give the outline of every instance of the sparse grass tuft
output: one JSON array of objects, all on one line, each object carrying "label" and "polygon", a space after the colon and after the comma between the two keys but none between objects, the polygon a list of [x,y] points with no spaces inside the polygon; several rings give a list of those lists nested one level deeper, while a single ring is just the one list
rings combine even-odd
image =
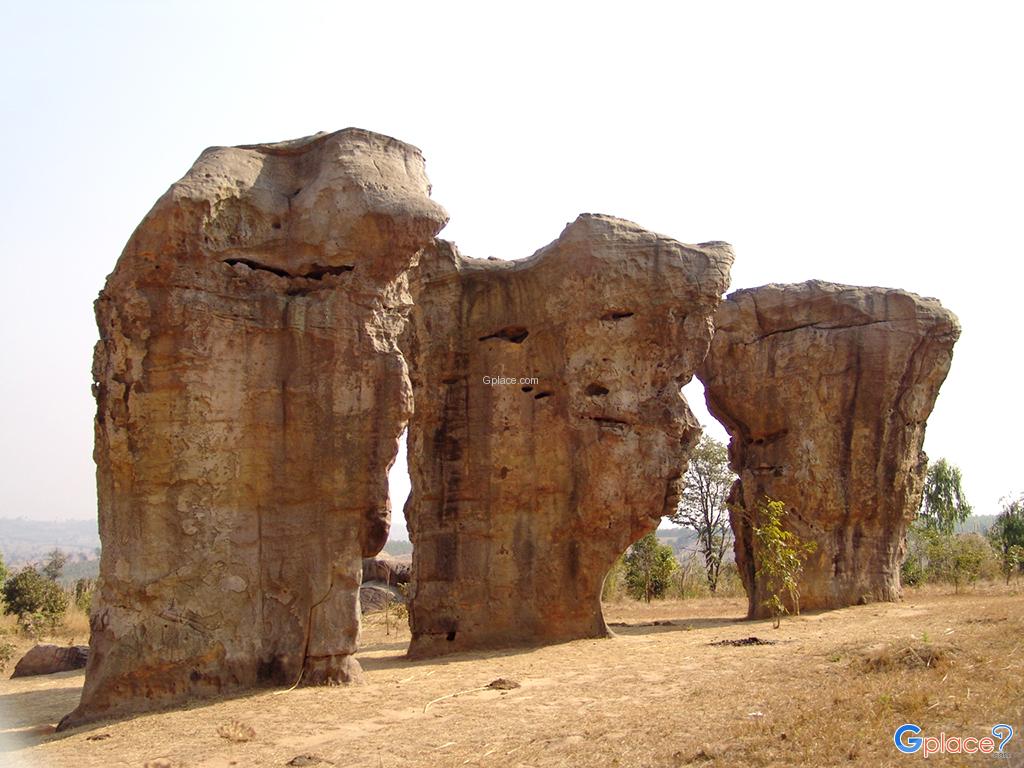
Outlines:
[{"label": "sparse grass tuft", "polygon": [[861,666],[866,672],[891,671],[897,669],[945,669],[957,657],[958,649],[950,644],[939,644],[922,640],[915,643],[887,643],[869,648],[860,655]]},{"label": "sparse grass tuft", "polygon": [[233,719],[227,723],[218,726],[217,731],[218,735],[227,740],[238,743],[252,741],[256,735],[255,729],[251,726],[238,720]]}]

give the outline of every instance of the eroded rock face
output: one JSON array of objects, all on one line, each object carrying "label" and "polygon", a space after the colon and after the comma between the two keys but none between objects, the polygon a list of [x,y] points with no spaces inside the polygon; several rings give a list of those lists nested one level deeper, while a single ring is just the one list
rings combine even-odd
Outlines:
[{"label": "eroded rock face", "polygon": [[697,373],[705,385],[708,407],[731,433],[730,461],[739,478],[731,493],[738,508],[732,515],[737,565],[748,593],[750,616],[766,616],[764,587],[751,531],[760,501],[767,496],[787,504],[786,527],[817,545],[806,565],[800,591],[801,608],[833,608],[873,600],[896,600],[901,594],[899,568],[904,553],[906,528],[920,503],[927,458],[922,451],[926,422],[948,370],[960,327],[955,316],[936,301],[898,290],[846,286],[813,281],[795,285],[772,285],[734,292],[722,304],[715,318],[717,329],[708,357]]},{"label": "eroded rock face", "polygon": [[424,254],[414,280],[415,305],[406,348],[417,405],[408,437],[412,494],[405,511],[414,548],[410,655],[421,657],[468,649],[542,643],[607,634],[599,600],[604,577],[617,556],[676,507],[677,485],[700,430],[680,392],[705,354],[712,335],[711,317],[727,287],[733,253],[723,242],[689,247],[611,217],[584,215],[533,257],[515,263],[465,258],[443,240]]},{"label": "eroded rock face", "polygon": [[266,681],[295,684],[347,681],[360,673],[353,658],[359,627],[358,597],[362,558],[376,553],[386,540],[390,514],[386,473],[412,405],[405,364],[395,342],[409,307],[406,271],[447,218],[431,199],[419,150],[387,137],[351,129],[281,144],[208,149],[156,204],[132,237],[95,305],[100,333],[94,364],[102,587],[95,598],[90,655],[82,701],[63,725]]}]

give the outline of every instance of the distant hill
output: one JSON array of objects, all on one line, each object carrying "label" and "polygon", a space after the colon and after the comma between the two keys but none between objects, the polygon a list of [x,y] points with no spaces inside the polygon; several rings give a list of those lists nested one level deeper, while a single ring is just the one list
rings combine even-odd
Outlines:
[{"label": "distant hill", "polygon": [[49,552],[57,548],[69,555],[74,560],[86,560],[98,557],[100,544],[97,521],[93,519],[81,520],[43,521],[20,518],[0,518],[0,551],[6,564],[16,566],[40,560]]},{"label": "distant hill", "polygon": [[390,540],[384,545],[383,552],[393,556],[411,554],[413,549],[411,542],[404,540]]},{"label": "distant hill", "polygon": [[[42,561],[49,552],[57,548],[70,555],[61,581],[73,581],[78,578],[94,578],[98,573],[98,558],[100,546],[97,522],[93,520],[38,521],[21,518],[0,518],[0,554],[9,568]],[[658,539],[673,548],[678,555],[694,550],[695,533],[687,528],[662,528],[657,531]],[[984,534],[995,521],[996,515],[975,515],[956,527],[957,532]],[[412,552],[412,545],[409,541],[392,539],[385,545],[384,552],[393,555],[406,555]],[[731,560],[731,550],[726,556]]]}]

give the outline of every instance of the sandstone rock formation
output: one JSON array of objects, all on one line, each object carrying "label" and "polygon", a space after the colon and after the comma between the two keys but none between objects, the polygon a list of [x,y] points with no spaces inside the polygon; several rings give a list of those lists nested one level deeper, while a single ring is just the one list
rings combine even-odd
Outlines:
[{"label": "sandstone rock formation", "polygon": [[82,668],[86,666],[89,653],[89,646],[60,646],[52,644],[36,644],[17,663],[10,678],[50,674]]},{"label": "sandstone rock formation", "polygon": [[717,330],[707,358],[697,373],[705,385],[708,407],[731,433],[730,461],[739,478],[732,492],[737,508],[732,514],[736,560],[748,594],[750,616],[766,616],[764,587],[751,531],[760,501],[767,496],[787,504],[786,527],[817,545],[805,566],[800,601],[803,608],[832,608],[873,600],[896,600],[901,593],[899,573],[908,522],[918,508],[927,461],[922,449],[926,422],[948,370],[960,327],[955,316],[936,301],[898,290],[852,287],[813,281],[796,285],[771,285],[732,293],[716,313]]},{"label": "sandstone rock formation", "polygon": [[412,494],[405,510],[414,547],[410,655],[422,657],[460,650],[550,642],[607,634],[600,604],[602,582],[614,559],[676,506],[678,481],[700,430],[679,390],[704,357],[712,335],[711,317],[727,287],[732,254],[726,243],[687,246],[609,216],[581,215],[557,240],[528,259],[514,262],[465,258],[443,240],[424,253],[414,280],[415,305],[406,344],[416,404],[408,441]]},{"label": "sandstone rock formation", "polygon": [[390,515],[386,474],[412,405],[405,364],[396,344],[409,304],[405,272],[446,221],[444,210],[431,201],[420,151],[387,137],[352,129],[285,143],[209,149],[158,202],[133,234],[96,304],[100,336],[94,364],[102,584],[92,618],[91,653],[81,703],[63,725],[266,681],[293,684],[346,681],[360,672],[353,658],[359,625],[358,595],[362,558],[378,552],[386,538]]}]

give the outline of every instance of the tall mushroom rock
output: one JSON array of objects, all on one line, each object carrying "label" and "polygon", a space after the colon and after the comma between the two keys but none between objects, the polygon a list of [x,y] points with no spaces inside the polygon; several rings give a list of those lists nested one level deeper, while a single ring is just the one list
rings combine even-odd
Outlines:
[{"label": "tall mushroom rock", "polygon": [[749,616],[765,616],[767,595],[753,533],[764,497],[785,502],[784,527],[816,545],[805,566],[800,586],[800,606],[806,608],[834,608],[875,600],[892,601],[902,594],[899,575],[908,523],[919,508],[927,459],[922,450],[926,424],[951,363],[952,350],[960,331],[957,318],[936,301],[895,289],[855,287],[814,281],[793,285],[771,285],[732,293],[719,308],[710,352],[697,374],[704,383],[709,410],[730,432],[730,463],[739,476],[732,492],[736,560],[749,600]]},{"label": "tall mushroom rock", "polygon": [[412,493],[406,507],[414,557],[411,597],[412,656],[427,657],[460,650],[545,643],[607,634],[599,600],[604,577],[620,553],[676,508],[680,478],[700,429],[680,392],[706,354],[713,333],[712,316],[727,286],[733,254],[726,244],[684,245],[613,217],[581,215],[557,240],[528,259],[512,262],[464,258],[443,240],[424,253],[412,282],[415,302],[405,348],[417,406],[410,425],[409,454]]},{"label": "tall mushroom rock", "polygon": [[205,150],[190,171],[157,202],[130,239],[95,306],[101,338],[95,349],[96,449],[101,544],[101,584],[93,613],[91,650],[81,702],[62,726],[268,681],[284,684],[348,681],[360,673],[354,657],[359,628],[358,595],[362,557],[375,554],[386,540],[390,517],[387,474],[413,403],[406,368],[396,342],[409,309],[407,270],[446,221],[445,211],[431,200],[422,157],[416,148],[374,133],[351,129],[289,142]]}]

